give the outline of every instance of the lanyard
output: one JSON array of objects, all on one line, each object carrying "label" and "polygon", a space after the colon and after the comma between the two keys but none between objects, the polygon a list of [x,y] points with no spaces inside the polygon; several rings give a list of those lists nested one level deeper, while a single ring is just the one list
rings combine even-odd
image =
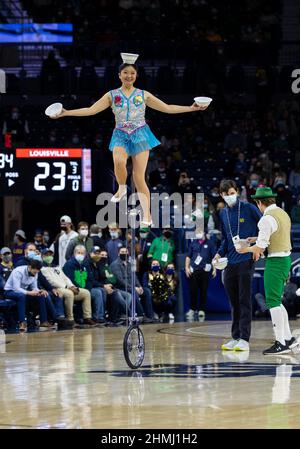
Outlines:
[{"label": "lanyard", "polygon": [[[168,244],[167,248],[167,252],[166,250],[167,256],[169,251],[170,245],[170,244],[166,239],[167,246]],[[162,242],[161,253],[163,254],[164,243],[165,243],[162,237]]]},{"label": "lanyard", "polygon": [[[238,221],[237,230],[237,234],[239,237],[240,223],[240,211],[241,203],[239,200],[238,205]],[[233,235],[230,221],[229,217],[228,208],[227,206],[225,209],[226,211],[228,223],[229,229],[230,234],[232,239],[233,239]]]}]

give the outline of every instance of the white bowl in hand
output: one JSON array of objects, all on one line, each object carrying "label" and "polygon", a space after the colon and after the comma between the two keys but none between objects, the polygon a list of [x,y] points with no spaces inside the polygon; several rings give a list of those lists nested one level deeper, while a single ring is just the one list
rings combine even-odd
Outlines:
[{"label": "white bowl in hand", "polygon": [[222,270],[227,267],[228,261],[227,257],[223,257],[223,258],[218,259],[218,261],[214,262],[215,269],[216,268],[220,270]]},{"label": "white bowl in hand", "polygon": [[241,239],[234,245],[235,247],[235,249],[243,249],[250,246],[250,243],[246,240],[248,239]]},{"label": "white bowl in hand", "polygon": [[209,97],[195,97],[194,100],[195,101],[197,105],[202,106],[208,106],[211,102],[213,99]]},{"label": "white bowl in hand", "polygon": [[52,104],[46,108],[45,113],[47,115],[52,118],[55,117],[60,114],[63,108],[63,107],[62,103],[54,103]]}]

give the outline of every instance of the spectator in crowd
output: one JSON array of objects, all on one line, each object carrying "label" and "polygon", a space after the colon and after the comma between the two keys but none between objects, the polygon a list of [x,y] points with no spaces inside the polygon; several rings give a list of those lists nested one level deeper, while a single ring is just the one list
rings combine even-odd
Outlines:
[{"label": "spectator in crowd", "polygon": [[242,151],[246,150],[247,146],[247,143],[245,135],[240,132],[237,124],[234,124],[230,133],[229,133],[225,136],[224,145],[224,149],[226,150],[230,150],[237,147],[241,149]]},{"label": "spectator in crowd", "polygon": [[[88,262],[86,258],[86,248],[82,245],[77,245],[74,249],[74,255],[68,260],[63,267],[63,270],[65,274],[71,281],[73,285],[79,289],[79,292],[84,290],[84,294],[90,297],[90,304],[93,303],[94,314],[98,310],[105,307],[101,304],[103,301],[103,296],[101,290],[94,291],[92,296],[92,284],[93,280],[91,271]],[[85,310],[83,308],[83,320],[84,324],[92,326],[98,325],[97,324],[96,320],[92,319],[92,314],[87,300]]]},{"label": "spectator in crowd", "polygon": [[24,231],[20,229],[15,232],[12,248],[13,260],[13,264],[16,265],[19,260],[20,259],[24,257],[26,244],[26,236]]},{"label": "spectator in crowd", "polygon": [[242,254],[237,253],[236,247],[240,239],[245,239],[250,236],[257,236],[258,232],[257,224],[261,217],[261,214],[257,207],[250,203],[241,202],[238,197],[238,190],[235,181],[231,180],[223,180],[220,184],[220,193],[228,206],[221,211],[220,216],[222,224],[222,241],[214,260],[217,261],[222,257],[227,256],[228,260],[228,264],[224,272],[224,287],[231,303],[232,315],[232,340],[222,345],[222,350],[249,350],[249,342],[251,330],[252,308],[251,290],[254,267],[254,262],[250,253]]},{"label": "spectator in crowd", "polygon": [[106,241],[104,237],[103,236],[103,230],[96,224],[92,224],[90,227],[90,238],[92,238],[93,242],[93,246],[98,246],[103,250],[105,250]]},{"label": "spectator in crowd", "polygon": [[[38,276],[38,286],[45,294],[45,299],[47,308],[52,318],[55,322],[64,319],[64,314],[63,303],[61,298],[56,289],[51,286],[51,285],[43,275],[42,271],[39,271]],[[29,242],[26,246],[25,251],[25,257],[19,260],[16,266],[23,266],[29,264],[31,260],[37,260],[42,262],[42,256],[41,254],[33,243]],[[49,251],[47,247],[42,251]]]},{"label": "spectator in crowd", "polygon": [[74,301],[82,301],[83,318],[90,319],[91,315],[91,298],[90,293],[88,290],[81,288],[75,286],[72,282],[65,274],[62,268],[53,264],[54,259],[52,250],[49,250],[44,252],[43,257],[43,266],[41,270],[43,275],[51,285],[53,289],[56,289],[63,299],[67,323],[67,327],[73,328],[74,324],[74,320],[73,311]]},{"label": "spectator in crowd", "polygon": [[47,248],[47,246],[44,242],[43,236],[43,232],[41,229],[37,229],[35,232],[34,239],[34,243],[38,251],[42,252],[43,249]]},{"label": "spectator in crowd", "polygon": [[3,124],[2,133],[4,136],[7,132],[12,135],[12,144],[15,146],[21,146],[25,144],[28,135],[30,131],[29,130],[28,122],[20,112],[18,106],[13,106],[10,115],[4,119]]},{"label": "spectator in crowd", "polygon": [[78,235],[71,240],[68,245],[65,256],[66,260],[73,256],[74,250],[74,248],[78,245],[83,245],[85,248],[87,253],[89,253],[93,247],[94,245],[93,240],[92,238],[88,236],[89,232],[89,226],[87,222],[83,221],[80,221],[77,228]]},{"label": "spectator in crowd", "polygon": [[143,280],[143,287],[150,290],[152,298],[153,303],[153,307],[155,314],[155,318],[160,319],[164,314],[170,315],[170,319],[174,319],[174,307],[176,303],[176,298],[170,288],[169,284],[166,279],[165,274],[161,270],[160,264],[158,260],[153,259],[151,265],[149,272],[144,273]]},{"label": "spectator in crowd", "polygon": [[240,152],[237,157],[237,160],[234,167],[234,175],[239,176],[246,176],[248,171],[248,165],[246,161],[245,160],[245,154],[241,152]]},{"label": "spectator in crowd", "polygon": [[58,60],[56,59],[54,51],[49,51],[47,58],[43,60],[40,77],[41,81],[41,85],[42,93],[52,94],[56,94],[60,92],[62,84],[62,74],[60,64]]},{"label": "spectator in crowd", "polygon": [[151,292],[146,288],[144,290],[136,276],[135,281],[135,286],[134,291],[132,291],[131,284],[131,265],[129,261],[129,257],[128,250],[124,245],[119,250],[119,255],[117,259],[110,264],[111,271],[115,276],[117,280],[116,287],[122,290],[129,292],[133,295],[135,295],[136,307],[136,311],[139,316],[144,316],[143,321],[145,323],[149,323],[153,322],[153,309],[152,305]]},{"label": "spectator in crowd", "polygon": [[299,191],[300,187],[300,164],[298,161],[295,165],[295,168],[292,169],[289,176],[289,182],[288,182],[291,189],[295,190],[298,189]]},{"label": "spectator in crowd", "polygon": [[49,230],[46,230],[46,228],[43,232],[43,245],[44,243],[45,247],[49,247],[50,245],[50,237]]},{"label": "spectator in crowd", "polygon": [[22,332],[26,331],[27,327],[25,312],[28,299],[33,297],[39,305],[40,327],[49,327],[49,323],[47,321],[47,317],[45,297],[48,293],[38,288],[37,279],[38,281],[38,274],[41,270],[42,264],[40,261],[32,259],[28,265],[20,266],[14,269],[10,275],[4,287],[4,295],[5,299],[10,299],[16,301],[18,310],[19,330]]},{"label": "spectator in crowd", "polygon": [[164,227],[163,231],[161,236],[154,239],[150,247],[148,254],[148,258],[158,260],[163,269],[168,263],[174,262],[175,252],[175,243],[173,239],[172,240],[173,233],[172,229],[168,227]]},{"label": "spectator in crowd", "polygon": [[291,214],[292,204],[292,194],[281,179],[279,179],[274,183],[273,188],[273,192],[277,194],[276,201],[276,205],[284,210],[290,215]]},{"label": "spectator in crowd", "polygon": [[90,255],[90,266],[93,276],[93,287],[101,288],[105,297],[105,304],[107,298],[107,305],[110,313],[111,323],[117,323],[121,319],[129,308],[131,301],[131,294],[116,288],[117,280],[113,273],[112,273],[108,263],[108,256],[107,252],[99,247],[94,247]]},{"label": "spectator in crowd", "polygon": [[110,263],[111,263],[118,258],[119,254],[119,249],[123,246],[124,242],[121,238],[121,231],[117,223],[110,223],[108,226],[110,237],[106,243],[106,250],[107,250]]},{"label": "spectator in crowd", "polygon": [[66,256],[65,258],[67,248],[69,244],[72,239],[78,236],[78,233],[74,231],[74,229],[71,218],[65,215],[60,218],[60,222],[61,232],[54,243],[51,247],[54,252],[54,259],[55,263],[61,267],[63,267],[66,261]]},{"label": "spectator in crowd", "polygon": [[248,202],[253,202],[252,198],[251,200],[251,195],[254,195],[258,186],[259,186],[260,182],[260,176],[256,173],[252,173],[248,178],[246,181],[246,190],[247,198]]},{"label": "spectator in crowd", "polygon": [[169,191],[171,184],[171,179],[169,171],[167,168],[167,164],[165,160],[161,159],[159,159],[157,169],[152,171],[149,176],[149,184],[151,188],[156,187],[160,189],[164,189],[165,191]]},{"label": "spectator in crowd", "polygon": [[182,196],[186,193],[190,193],[195,194],[197,193],[197,188],[195,184],[191,180],[187,171],[183,169],[180,173],[177,185],[177,192],[181,194]]},{"label": "spectator in crowd", "polygon": [[[190,294],[190,308],[185,317],[189,320],[194,320],[196,313],[200,319],[205,319],[205,308],[207,295],[207,291],[211,273],[215,276],[215,271],[212,265],[212,260],[215,254],[216,250],[214,242],[206,237],[205,233],[200,229],[196,229],[196,234],[195,232],[196,239],[191,240],[188,250],[188,253],[185,260],[185,271],[186,275],[189,280]],[[198,297],[200,291],[200,303],[198,306]]]},{"label": "spectator in crowd", "polygon": [[9,276],[13,269],[12,254],[11,250],[7,247],[3,247],[0,252],[1,263],[0,264],[0,292],[2,291],[7,280]]},{"label": "spectator in crowd", "polygon": [[169,313],[169,320],[172,321],[176,318],[175,317],[174,315],[177,302],[177,301],[178,279],[174,263],[170,263],[166,266],[165,271],[165,277],[169,290],[169,304],[172,305],[171,310]]}]

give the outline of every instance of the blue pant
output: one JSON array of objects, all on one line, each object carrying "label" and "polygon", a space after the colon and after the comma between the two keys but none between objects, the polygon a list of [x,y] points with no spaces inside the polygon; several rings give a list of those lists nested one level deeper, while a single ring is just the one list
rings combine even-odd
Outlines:
[{"label": "blue pant", "polygon": [[64,307],[63,302],[63,298],[60,297],[53,294],[54,293],[49,293],[47,297],[44,299],[46,299],[46,303],[47,309],[51,316],[54,321],[60,317],[65,317]]},{"label": "blue pant", "polygon": [[17,292],[10,290],[5,292],[5,299],[10,299],[15,300],[17,304],[19,322],[25,321],[26,306],[26,302],[29,300],[38,302],[39,307],[39,311],[40,321],[43,322],[47,321],[46,300],[45,296],[37,296],[33,297],[20,292]]},{"label": "blue pant", "polygon": [[131,294],[127,292],[117,289],[115,290],[114,290],[112,294],[108,295],[107,296],[110,306],[110,317],[112,322],[116,322],[120,316],[121,314],[125,314],[127,309],[129,310],[132,298]]},{"label": "blue pant", "polygon": [[104,319],[105,310],[106,306],[106,296],[107,298],[106,292],[103,288],[99,287],[97,287],[91,289],[92,310],[93,310],[92,318],[95,320]]},{"label": "blue pant", "polygon": [[151,290],[148,288],[143,288],[143,293],[140,297],[135,290],[134,294],[136,299],[136,311],[138,315],[143,315],[144,313],[146,317],[153,319],[153,310],[152,299]]}]

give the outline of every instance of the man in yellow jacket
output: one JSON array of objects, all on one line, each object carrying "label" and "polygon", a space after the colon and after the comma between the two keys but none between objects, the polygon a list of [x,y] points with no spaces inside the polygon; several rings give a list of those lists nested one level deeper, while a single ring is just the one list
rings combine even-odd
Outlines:
[{"label": "man in yellow jacket", "polygon": [[255,201],[263,216],[258,223],[259,232],[258,237],[248,237],[248,243],[255,243],[255,245],[238,250],[239,253],[252,252],[254,261],[257,261],[263,254],[266,248],[268,249],[268,256],[266,260],[264,275],[264,283],[267,308],[269,308],[276,340],[274,344],[269,348],[263,351],[263,355],[275,355],[290,352],[291,348],[295,347],[298,343],[295,338],[291,335],[287,312],[282,303],[282,297],[285,284],[288,278],[291,266],[291,240],[290,236],[291,228],[291,220],[287,213],[282,209],[276,205],[276,196],[269,187],[258,187],[255,194],[251,196]]}]

